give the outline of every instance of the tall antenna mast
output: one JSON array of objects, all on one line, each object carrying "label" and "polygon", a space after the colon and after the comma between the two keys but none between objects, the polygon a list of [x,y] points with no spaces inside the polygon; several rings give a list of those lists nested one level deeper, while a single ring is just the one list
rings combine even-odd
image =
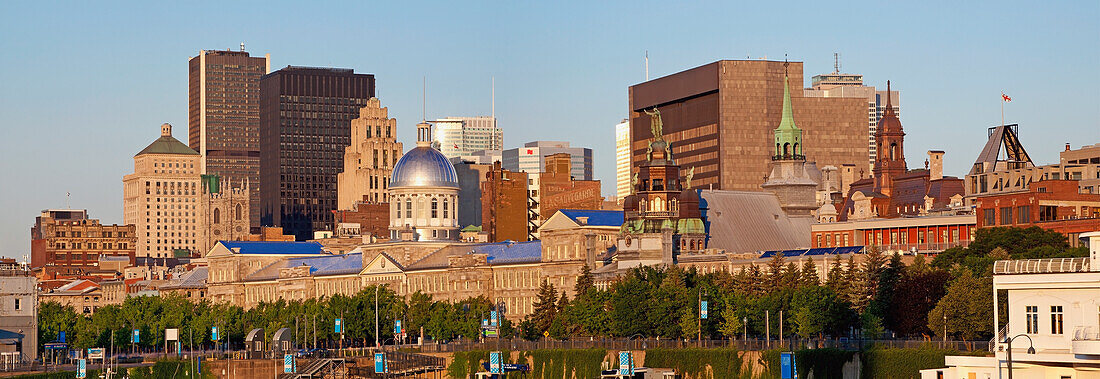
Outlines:
[{"label": "tall antenna mast", "polygon": [[422,121],[426,121],[426,76],[424,76],[422,80]]},{"label": "tall antenna mast", "polygon": [[649,67],[648,54],[648,50],[646,50],[645,53],[645,77],[646,81],[649,81]]},{"label": "tall antenna mast", "polygon": [[495,77],[491,77],[492,83],[492,116],[495,120]]},{"label": "tall antenna mast", "polygon": [[834,52],[834,74],[838,74],[840,73],[839,54],[840,53]]}]

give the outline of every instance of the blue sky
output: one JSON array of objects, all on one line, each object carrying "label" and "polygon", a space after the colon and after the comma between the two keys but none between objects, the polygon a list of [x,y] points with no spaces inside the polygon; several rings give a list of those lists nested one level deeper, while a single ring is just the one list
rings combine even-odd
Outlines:
[{"label": "blue sky", "polygon": [[17,257],[29,252],[29,228],[40,209],[66,206],[66,192],[71,192],[71,204],[108,223],[122,223],[122,177],[132,171],[132,155],[157,137],[161,122],[173,123],[177,139],[186,140],[187,59],[201,49],[236,49],[242,41],[253,55],[271,54],[273,68],[296,65],[345,67],[377,75],[380,99],[398,121],[400,139],[410,147],[421,110],[421,77],[428,79],[428,117],[490,114],[490,78],[496,77],[497,113],[508,148],[536,139],[569,141],[595,149],[597,179],[603,179],[605,194],[614,191],[613,126],[627,114],[627,87],[644,79],[643,53],[649,51],[651,77],[665,75],[721,59],[768,58],[805,61],[806,77],[832,71],[833,52],[841,52],[843,71],[863,74],[868,84],[884,86],[888,78],[902,94],[902,122],[906,129],[908,161],[918,166],[928,149],[945,149],[945,173],[963,176],[985,141],[985,128],[1000,122],[1000,91],[1014,97],[1006,110],[1007,121],[1020,123],[1023,142],[1036,163],[1053,163],[1067,141],[1076,146],[1100,141],[1100,1],[1018,2],[1014,1],[890,2],[422,2],[192,2],[0,2],[0,131],[0,255]]}]

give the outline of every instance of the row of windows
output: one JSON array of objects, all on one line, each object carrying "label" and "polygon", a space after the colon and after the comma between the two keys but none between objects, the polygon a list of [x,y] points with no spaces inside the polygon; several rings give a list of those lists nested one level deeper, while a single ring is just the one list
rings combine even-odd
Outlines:
[{"label": "row of windows", "polygon": [[[1050,334],[1056,335],[1060,335],[1064,333],[1063,306],[1050,306]],[[1038,319],[1039,321],[1038,306],[1025,306],[1026,320],[1026,324],[1027,334],[1038,334],[1039,330]]]}]

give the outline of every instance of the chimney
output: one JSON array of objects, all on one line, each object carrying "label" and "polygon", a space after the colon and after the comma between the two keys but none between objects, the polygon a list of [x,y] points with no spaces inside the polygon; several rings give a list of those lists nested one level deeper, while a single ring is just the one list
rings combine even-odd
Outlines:
[{"label": "chimney", "polygon": [[1090,271],[1095,272],[1100,272],[1100,231],[1094,231],[1092,232],[1084,233],[1080,234],[1080,237],[1088,239],[1089,255],[1089,263]]},{"label": "chimney", "polygon": [[934,180],[943,179],[943,166],[942,168],[944,151],[932,150],[928,151],[929,159],[929,179]]},{"label": "chimney", "polygon": [[856,180],[855,173],[855,164],[842,164],[840,171],[840,188],[842,193],[846,195],[849,191],[850,185]]},{"label": "chimney", "polygon": [[1066,142],[1065,145],[1065,151],[1070,151],[1071,149],[1071,144],[1068,142]]}]

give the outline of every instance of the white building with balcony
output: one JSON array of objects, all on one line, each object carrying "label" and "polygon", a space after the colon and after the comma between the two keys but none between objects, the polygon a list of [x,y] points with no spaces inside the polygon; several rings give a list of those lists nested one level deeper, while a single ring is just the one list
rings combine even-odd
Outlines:
[{"label": "white building with balcony", "polygon": [[1085,258],[1071,258],[997,261],[994,267],[994,314],[998,314],[998,291],[1005,290],[1008,297],[1008,324],[1003,326],[994,318],[995,328],[999,331],[990,343],[991,357],[946,356],[946,368],[921,370],[922,379],[959,378],[993,379],[998,378],[1054,378],[1060,379],[1100,378],[1100,231],[1082,234],[1089,239],[1090,256]]}]

